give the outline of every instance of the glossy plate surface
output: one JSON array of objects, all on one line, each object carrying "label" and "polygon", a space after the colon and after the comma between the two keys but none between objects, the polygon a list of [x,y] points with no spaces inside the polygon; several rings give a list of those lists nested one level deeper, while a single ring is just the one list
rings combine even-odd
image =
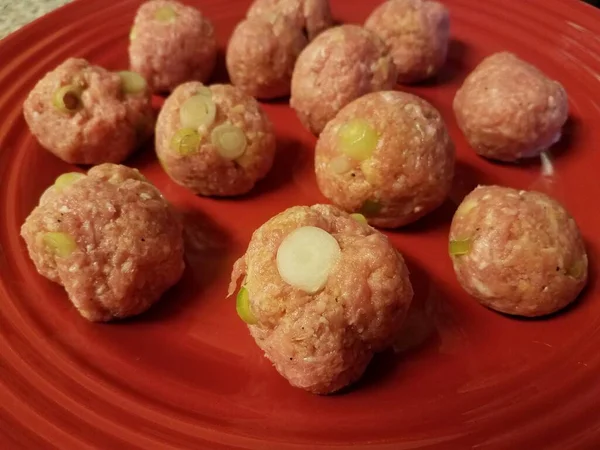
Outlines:
[{"label": "glossy plate surface", "polygon": [[[600,33],[600,12],[580,2],[563,0],[446,0],[452,15],[452,41],[448,65],[435,81],[408,89],[432,102],[444,114],[458,151],[457,177],[451,198],[433,215],[403,230],[387,233],[407,258],[416,292],[415,307],[397,349],[376,357],[362,381],[346,393],[322,398],[291,388],[262,355],[235,313],[235,299],[225,299],[231,265],[243,252],[254,229],[275,214],[292,205],[323,202],[313,175],[312,153],[315,141],[284,103],[264,104],[278,132],[279,152],[272,173],[247,197],[230,200],[200,199],[173,184],[161,170],[150,147],[125,162],[146,174],[185,215],[188,243],[187,268],[182,282],[148,313],[122,323],[88,324],[70,305],[63,290],[35,273],[18,230],[45,188],[61,173],[73,169],[40,148],[27,130],[20,106],[37,79],[69,56],[80,56],[113,70],[126,68],[128,32],[139,1],[75,1],[0,42],[0,395],[0,448],[52,449],[213,448],[297,449],[335,447],[390,449],[591,449],[600,446],[600,292],[598,287],[600,168]],[[519,320],[488,311],[466,295],[456,281],[447,252],[447,232],[456,203],[479,182],[545,190],[563,202],[577,220],[587,244],[591,264],[589,286],[578,302],[562,313],[544,320]],[[464,77],[486,54],[507,49],[520,55],[566,85],[572,114],[563,139],[553,150],[554,178],[543,178],[538,162],[519,166],[493,164],[475,156],[456,127],[451,108],[452,97]],[[215,22],[221,49],[250,2],[243,0],[189,0]],[[358,0],[331,0],[337,21],[361,23],[378,2]],[[222,56],[215,81],[226,80]]]}]

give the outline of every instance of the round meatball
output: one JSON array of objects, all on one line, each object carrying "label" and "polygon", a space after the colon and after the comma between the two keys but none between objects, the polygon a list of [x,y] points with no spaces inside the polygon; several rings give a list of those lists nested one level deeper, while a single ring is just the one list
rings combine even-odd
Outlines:
[{"label": "round meatball", "polygon": [[333,25],[330,7],[328,0],[255,0],[247,12],[248,19],[273,15],[283,15],[292,19],[297,26],[302,29],[304,35],[310,40],[314,39],[318,34]]},{"label": "round meatball", "polygon": [[503,161],[515,161],[521,158],[537,156],[558,141],[561,135],[561,130],[568,117],[568,103],[567,94],[561,84],[550,79],[535,67],[511,53],[501,52],[485,58],[466,79],[454,98],[453,106],[457,121],[468,142],[478,154],[487,158]]},{"label": "round meatball", "polygon": [[[254,232],[246,253],[234,266],[229,293],[235,292],[237,280],[244,277],[244,283],[238,295],[238,312],[248,324],[251,335],[280,374],[294,386],[319,394],[332,393],[354,382],[360,378],[373,355],[391,345],[399,331],[413,296],[409,274],[402,257],[392,246],[384,235],[333,206],[327,205],[316,205],[311,207],[293,207],[275,216]],[[304,288],[300,288],[294,283],[314,270],[324,271],[321,283],[309,292]],[[307,240],[297,239],[306,229],[312,238]],[[327,258],[335,247],[334,259]],[[240,297],[245,303],[240,309]],[[323,257],[329,262],[323,266]]]},{"label": "round meatball", "polygon": [[243,194],[251,190],[257,181],[265,177],[272,166],[276,149],[276,141],[272,124],[256,100],[232,85],[214,85],[207,87],[198,82],[188,82],[177,87],[166,101],[158,117],[156,129],[156,151],[163,168],[174,181],[197,194],[208,196],[230,196]]},{"label": "round meatball", "polygon": [[189,81],[207,82],[215,68],[217,53],[217,43],[212,23],[196,9],[171,0],[152,0],[142,4],[138,9],[130,35],[129,57],[132,70],[139,72],[147,79],[155,92],[169,92],[182,83]]},{"label": "round meatball", "polygon": [[507,314],[526,316],[539,316],[555,312],[572,302],[578,295],[587,281],[588,261],[583,241],[575,221],[559,203],[543,193],[531,191],[520,191],[510,188],[495,186],[480,186],[466,196],[456,212],[451,225],[449,251],[457,277],[463,288],[485,306]]},{"label": "round meatball", "polygon": [[304,125],[312,132],[318,135],[329,121],[334,118],[338,111],[353,100],[365,94],[376,91],[391,89],[395,84],[397,72],[386,44],[374,34],[357,25],[342,25],[323,32],[304,49],[297,60],[292,79],[290,104]]},{"label": "round meatball", "polygon": [[365,23],[365,27],[378,35],[390,46],[391,53],[398,70],[398,82],[403,83],[411,83],[424,80],[436,74],[445,63],[448,50],[450,27],[449,13],[446,7],[437,1],[423,0],[391,0],[384,3],[374,10]]},{"label": "round meatball", "polygon": [[415,221],[442,204],[450,190],[454,173],[455,151],[440,113],[428,102],[412,94],[393,91],[382,91],[365,95],[344,107],[333,120],[328,123],[318,140],[315,152],[315,168],[318,185],[322,193],[336,205],[349,212],[359,212],[365,216],[371,225],[387,228],[394,228]]},{"label": "round meatball", "polygon": [[69,58],[42,78],[35,86],[26,99],[23,106],[24,116],[29,129],[41,146],[66,162],[76,164],[86,164],[117,163],[122,161],[153,134],[155,116],[151,103],[151,94],[144,79],[140,75],[130,72],[113,73],[97,66],[90,65],[86,60],[78,58]]},{"label": "round meatball", "polygon": [[105,321],[137,315],[145,311],[160,298],[163,293],[180,279],[184,269],[182,228],[168,203],[157,189],[136,170],[112,164],[103,164],[90,169],[87,176],[79,173],[64,174],[43,194],[39,204],[27,218],[21,230],[31,258],[40,274],[64,287],[71,301],[83,317],[91,321]]},{"label": "round meatball", "polygon": [[227,69],[232,83],[249,95],[258,98],[270,99],[289,95],[292,75],[296,59],[308,42],[301,29],[289,19],[282,15],[268,18],[259,17],[243,21],[237,25],[232,35],[227,48],[226,61]]}]

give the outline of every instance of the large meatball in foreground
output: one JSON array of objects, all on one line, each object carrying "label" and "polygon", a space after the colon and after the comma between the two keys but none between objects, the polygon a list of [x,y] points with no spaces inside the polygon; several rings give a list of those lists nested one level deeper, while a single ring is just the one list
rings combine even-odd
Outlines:
[{"label": "large meatball in foreground", "polygon": [[507,314],[526,316],[538,316],[552,313],[566,306],[576,298],[586,284],[588,267],[588,261],[584,244],[576,223],[563,206],[543,193],[496,186],[480,186],[470,193],[463,201],[456,212],[451,225],[449,250],[458,280],[465,290],[476,298],[485,306]]},{"label": "large meatball in foreground", "polygon": [[374,10],[365,23],[365,27],[378,35],[390,46],[391,53],[398,70],[398,81],[402,83],[410,83],[424,80],[436,74],[445,63],[448,50],[450,27],[449,13],[446,7],[437,1],[425,0],[391,0],[384,3]]},{"label": "large meatball in foreground", "polygon": [[394,228],[417,220],[443,203],[451,187],[454,171],[455,151],[440,113],[428,102],[412,94],[393,91],[370,93],[347,105],[327,125],[318,140],[315,152],[315,167],[318,185],[322,193],[336,205],[349,212],[359,212],[366,216],[371,225],[388,228]]},{"label": "large meatball in foreground", "polygon": [[560,139],[562,128],[568,117],[568,101],[566,92],[560,83],[549,78],[534,66],[520,59],[512,53],[502,52],[485,58],[467,78],[455,96],[453,106],[458,124],[469,143],[478,154],[487,158],[503,161],[515,161],[521,158],[537,156]]},{"label": "large meatball in foreground", "polygon": [[68,163],[85,164],[117,163],[122,161],[153,134],[155,115],[152,109],[150,92],[144,79],[138,74],[126,71],[114,73],[90,64],[82,58],[69,58],[42,78],[35,86],[29,94],[23,105],[24,117],[30,130],[42,147]]},{"label": "large meatball in foreground", "polygon": [[91,321],[106,321],[140,314],[158,300],[164,292],[179,280],[184,269],[182,229],[170,206],[158,190],[136,170],[112,164],[103,164],[90,169],[87,175],[76,173],[63,174],[42,196],[39,204],[27,218],[21,230],[31,258],[40,274],[64,287],[71,301],[83,317]]},{"label": "large meatball in foreground", "polygon": [[255,183],[267,174],[273,163],[276,147],[276,142],[272,124],[256,100],[231,85],[214,85],[207,87],[197,82],[190,82],[179,86],[167,99],[158,117],[156,129],[156,151],[163,168],[174,181],[197,194],[209,196],[230,196],[243,194],[251,190]]},{"label": "large meatball in foreground", "polygon": [[239,23],[233,32],[227,48],[226,61],[227,69],[232,83],[249,95],[257,98],[270,99],[289,95],[292,75],[297,57],[307,44],[307,40],[300,27],[283,15],[267,17],[261,17],[245,20]]},{"label": "large meatball in foreground", "polygon": [[250,7],[247,13],[249,19],[276,15],[277,16],[283,15],[290,19],[294,22],[295,26],[299,27],[309,40],[313,39],[320,33],[333,25],[333,21],[329,4],[329,0],[255,0]]},{"label": "large meatball in foreground", "polygon": [[334,118],[338,111],[350,102],[363,95],[371,92],[391,89],[395,84],[397,72],[386,44],[373,33],[355,25],[342,25],[323,32],[304,49],[297,60],[292,79],[290,104],[306,127],[317,136],[329,121]]},{"label": "large meatball in foreground", "polygon": [[360,379],[374,353],[388,347],[397,335],[413,296],[409,275],[402,257],[392,246],[386,237],[366,224],[329,205],[317,205],[310,207],[293,207],[275,216],[255,231],[245,255],[234,265],[229,293],[234,293],[238,279],[245,278],[237,299],[238,314],[247,322],[252,336],[279,373],[295,386],[317,394],[327,394],[338,390]]},{"label": "large meatball in foreground", "polygon": [[217,43],[212,23],[196,9],[171,0],[152,0],[142,4],[138,9],[130,36],[129,57],[132,70],[141,73],[148,81],[155,92],[169,92],[182,83],[189,81],[207,82],[215,68],[217,53]]}]

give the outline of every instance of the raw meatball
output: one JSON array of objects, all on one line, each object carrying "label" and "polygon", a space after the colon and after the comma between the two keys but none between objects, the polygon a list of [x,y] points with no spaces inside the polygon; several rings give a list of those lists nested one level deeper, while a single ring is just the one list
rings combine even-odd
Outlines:
[{"label": "raw meatball", "polygon": [[292,80],[290,105],[295,109],[301,121],[312,132],[318,135],[341,108],[362,95],[375,91],[391,89],[395,84],[397,71],[385,43],[374,34],[356,25],[343,25],[323,32],[303,50],[298,59],[293,73]]},{"label": "raw meatball", "polygon": [[174,181],[197,194],[209,196],[229,196],[243,194],[251,190],[255,183],[267,174],[273,163],[276,147],[276,142],[272,124],[256,100],[231,85],[214,85],[207,87],[198,82],[189,82],[177,87],[166,101],[159,115],[156,130],[156,151],[160,162],[167,173]]},{"label": "raw meatball", "polygon": [[91,321],[106,321],[140,314],[158,300],[163,293],[180,279],[184,268],[182,229],[170,206],[158,190],[136,170],[112,164],[103,164],[90,169],[87,176],[77,173],[64,174],[43,194],[39,204],[27,218],[21,230],[31,258],[40,274],[64,287],[71,301],[83,317]]},{"label": "raw meatball", "polygon": [[561,84],[550,79],[535,67],[520,59],[512,53],[502,52],[485,58],[467,78],[455,96],[453,106],[458,124],[469,143],[477,153],[487,158],[504,161],[515,161],[521,158],[536,156],[557,142],[560,138],[562,128],[568,117],[568,103],[567,94]]},{"label": "raw meatball", "polygon": [[318,140],[315,152],[315,167],[318,185],[322,193],[335,204],[349,212],[359,212],[367,217],[371,225],[388,228],[394,228],[417,220],[443,203],[451,187],[454,171],[455,151],[440,113],[428,102],[412,94],[392,91],[384,91],[365,95],[344,107],[333,120],[328,123]]},{"label": "raw meatball", "polygon": [[451,225],[449,250],[458,280],[465,290],[476,298],[485,306],[504,313],[525,316],[538,316],[552,313],[563,308],[574,300],[587,282],[588,261],[583,241],[575,221],[559,203],[546,195],[538,192],[518,191],[514,189],[496,186],[480,186],[470,193],[463,201],[456,212]]},{"label": "raw meatball", "polygon": [[155,92],[169,92],[180,84],[189,81],[207,82],[215,68],[217,53],[217,44],[212,23],[196,9],[171,0],[151,0],[141,5],[138,9],[130,35],[129,56],[132,70],[139,72],[148,80]]},{"label": "raw meatball", "polygon": [[308,42],[300,27],[296,26],[292,21],[283,15],[267,18],[259,17],[243,21],[235,28],[228,45],[226,57],[227,68],[232,83],[250,96],[267,99],[280,97],[289,95],[292,74],[297,57]]},{"label": "raw meatball", "polygon": [[30,130],[42,147],[68,163],[79,164],[99,164],[107,162],[117,163],[122,161],[128,156],[144,141],[152,135],[155,121],[155,115],[152,108],[150,92],[144,79],[137,74],[130,72],[113,73],[97,66],[90,65],[86,60],[78,58],[69,58],[40,80],[29,94],[23,105],[24,116]]},{"label": "raw meatball", "polygon": [[398,81],[402,83],[409,83],[421,81],[435,75],[445,63],[448,49],[450,28],[449,12],[445,6],[437,1],[423,0],[392,0],[384,3],[373,11],[365,23],[365,27],[375,33],[385,41],[391,48],[391,53],[398,70]]},{"label": "raw meatball", "polygon": [[310,207],[292,207],[271,219],[254,232],[246,253],[234,266],[229,292],[234,293],[238,279],[245,278],[237,300],[238,313],[249,325],[250,333],[281,375],[292,385],[317,394],[327,394],[338,390],[360,379],[373,355],[389,346],[398,334],[413,295],[409,274],[402,257],[392,246],[386,237],[366,224],[329,205],[317,205]]},{"label": "raw meatball", "polygon": [[255,0],[247,12],[248,19],[273,15],[283,15],[292,19],[297,26],[302,29],[303,33],[310,40],[314,39],[318,34],[333,25],[333,21],[328,0]]}]

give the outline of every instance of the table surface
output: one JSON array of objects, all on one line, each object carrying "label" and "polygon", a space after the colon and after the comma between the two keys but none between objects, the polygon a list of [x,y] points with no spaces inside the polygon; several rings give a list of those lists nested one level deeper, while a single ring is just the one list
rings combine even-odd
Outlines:
[{"label": "table surface", "polygon": [[15,31],[24,25],[45,14],[71,1],[72,0],[0,0],[0,39]]}]

